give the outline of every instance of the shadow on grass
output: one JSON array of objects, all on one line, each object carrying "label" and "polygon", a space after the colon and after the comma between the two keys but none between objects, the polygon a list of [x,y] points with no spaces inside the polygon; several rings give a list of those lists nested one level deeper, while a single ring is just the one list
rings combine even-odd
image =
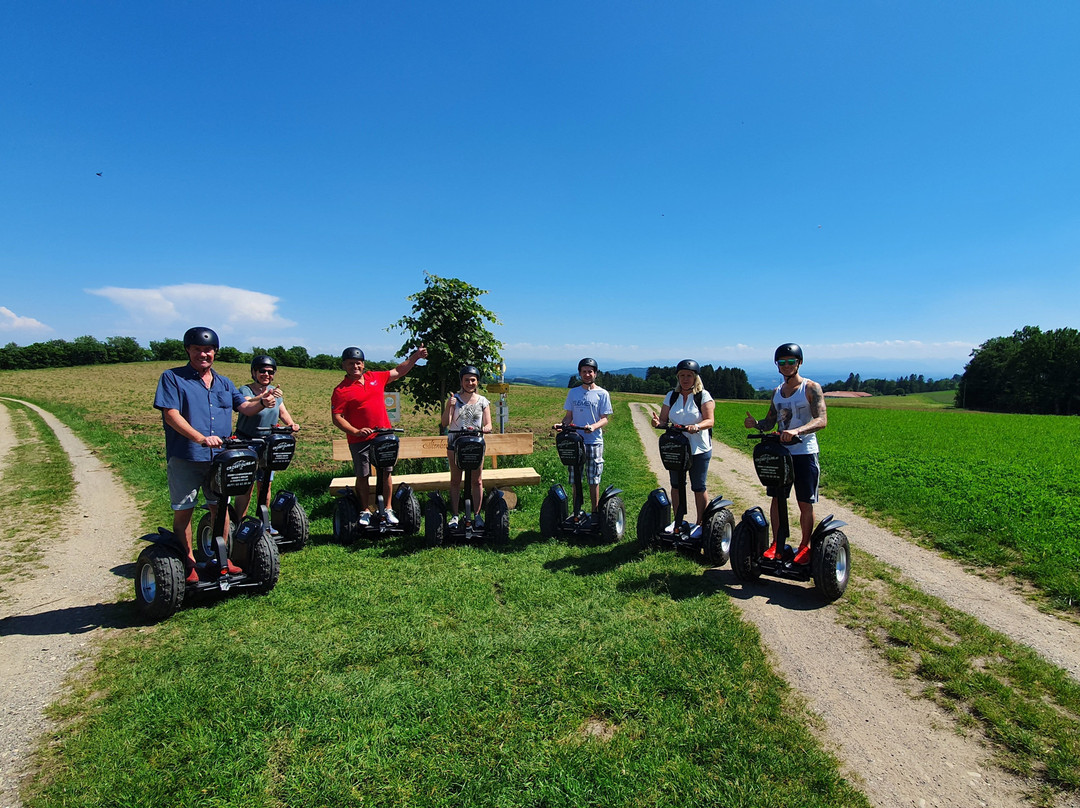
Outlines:
[{"label": "shadow on grass", "polygon": [[737,580],[730,568],[710,568],[703,573],[703,577],[707,577],[714,581],[714,591],[726,594],[736,601],[765,597],[769,603],[791,611],[813,611],[828,605],[814,586],[796,581],[764,576],[753,582],[744,583]]},{"label": "shadow on grass", "polygon": [[640,555],[636,542],[626,541],[610,546],[606,551],[596,552],[581,556],[567,556],[549,561],[544,564],[544,568],[558,572],[569,572],[583,576],[600,575],[611,571],[627,563],[637,560]]}]

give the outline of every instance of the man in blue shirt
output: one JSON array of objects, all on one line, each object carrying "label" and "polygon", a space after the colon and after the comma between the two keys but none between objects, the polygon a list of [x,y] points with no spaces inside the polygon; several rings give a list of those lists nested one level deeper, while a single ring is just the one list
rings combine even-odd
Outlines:
[{"label": "man in blue shirt", "polygon": [[[160,377],[153,406],[161,411],[165,434],[168,482],[173,513],[173,533],[186,545],[188,556],[186,562],[188,583],[198,581],[192,549],[192,518],[201,488],[213,520],[216,515],[216,498],[207,485],[213,450],[222,446],[224,438],[232,434],[232,411],[251,416],[276,403],[271,391],[248,402],[229,379],[214,372],[212,367],[219,345],[217,333],[207,327],[193,327],[184,332],[184,346],[190,360],[187,365],[167,370]],[[241,571],[229,562],[229,573]]]}]

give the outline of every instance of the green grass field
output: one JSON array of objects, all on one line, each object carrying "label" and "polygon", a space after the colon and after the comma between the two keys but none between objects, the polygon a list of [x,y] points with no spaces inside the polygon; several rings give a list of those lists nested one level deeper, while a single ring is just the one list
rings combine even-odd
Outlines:
[{"label": "green grass field", "polygon": [[[107,645],[95,674],[56,714],[65,721],[28,804],[32,806],[85,805],[700,805],[866,805],[807,731],[810,722],[766,664],[758,638],[691,560],[666,553],[638,554],[627,541],[616,546],[541,540],[535,528],[546,485],[564,479],[548,427],[560,417],[564,390],[514,386],[510,395],[511,429],[535,432],[536,453],[518,461],[538,468],[545,485],[523,490],[506,550],[463,547],[428,549],[419,538],[342,547],[330,541],[332,503],[325,484],[345,467],[330,460],[329,393],[341,374],[284,368],[278,377],[293,415],[303,426],[297,459],[275,486],[297,491],[312,517],[313,544],[283,556],[281,582],[269,595],[211,601]],[[1074,512],[1077,500],[1063,490],[1067,477],[1046,461],[1067,443],[1068,420],[956,413],[933,400],[901,410],[864,405],[830,406],[830,427],[822,436],[824,486],[971,560],[1027,576],[1067,605],[1067,573],[1057,580],[1042,568],[1034,531],[1010,502],[1017,496],[1031,512],[1043,507],[1036,482],[1053,472],[1061,486],[1049,489]],[[100,450],[144,505],[144,523],[123,533],[133,537],[169,518],[160,417],[150,408],[160,364],[0,373],[0,394],[27,398],[55,412]],[[630,524],[652,486],[626,404],[657,397],[620,395],[607,437],[605,479],[623,488]],[[746,449],[741,421],[748,402],[719,402],[716,437]],[[1054,782],[1078,782],[1074,750],[1060,739],[1028,755],[1037,763],[1065,753],[1072,758]],[[434,434],[438,416],[411,414],[402,423],[410,434]],[[224,365],[217,369],[242,383],[247,368]],[[857,623],[876,607],[860,606],[850,619]],[[902,616],[883,629],[900,636]],[[978,535],[986,524],[998,528],[987,541]],[[1057,736],[1076,737],[1074,723]],[[991,493],[1009,483],[1009,497]]]}]

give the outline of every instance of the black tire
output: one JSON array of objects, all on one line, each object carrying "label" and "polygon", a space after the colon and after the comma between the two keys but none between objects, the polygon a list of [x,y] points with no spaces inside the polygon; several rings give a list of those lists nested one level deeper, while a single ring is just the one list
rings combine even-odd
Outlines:
[{"label": "black tire", "polygon": [[545,498],[542,504],[540,514],[540,533],[542,538],[548,539],[556,537],[559,532],[560,513],[557,498],[550,493]]},{"label": "black tire", "polygon": [[616,496],[604,502],[601,512],[601,536],[606,543],[615,543],[621,541],[625,534],[626,524],[626,517],[625,506],[620,497]]},{"label": "black tire", "polygon": [[812,571],[815,584],[827,602],[833,602],[844,594],[850,577],[850,549],[848,539],[842,531],[838,530],[827,535],[817,543],[811,557]]},{"label": "black tire", "polygon": [[707,564],[719,567],[727,563],[729,559],[735,522],[733,514],[727,508],[723,508],[710,515],[704,527],[704,555]]},{"label": "black tire", "polygon": [[357,522],[359,514],[358,504],[354,496],[349,492],[338,497],[333,516],[333,533],[335,540],[345,544],[353,543],[357,536]]},{"label": "black tire", "polygon": [[[207,561],[213,558],[215,549],[213,530],[213,524],[209,511],[202,514],[193,536],[193,553],[197,561]],[[229,510],[229,534],[227,540],[227,550],[230,557],[233,549],[234,539],[237,523],[235,516],[235,510],[230,503]]]},{"label": "black tire", "polygon": [[443,509],[433,497],[428,500],[425,515],[425,537],[428,545],[434,547],[444,546],[446,533],[445,514]]},{"label": "black tire", "polygon": [[247,575],[257,581],[257,586],[253,589],[260,594],[265,594],[272,590],[278,581],[280,566],[279,553],[276,542],[263,533],[254,543],[249,568],[244,570]]},{"label": "black tire", "polygon": [[509,537],[509,510],[503,497],[497,497],[490,502],[485,517],[484,535],[488,544],[501,546],[507,544]]},{"label": "black tire", "polygon": [[636,525],[638,547],[643,550],[649,549],[655,545],[655,537],[663,527],[660,523],[661,518],[654,500],[650,497],[644,504],[639,512]]},{"label": "black tire", "polygon": [[756,545],[754,532],[741,520],[733,529],[730,547],[730,558],[731,568],[737,580],[744,582],[751,582],[756,580],[760,577],[761,571],[759,564],[760,553]]},{"label": "black tire", "polygon": [[307,514],[297,500],[286,516],[284,528],[281,532],[281,539],[293,549],[302,549],[307,543],[309,536],[309,524]]},{"label": "black tire", "polygon": [[164,547],[153,544],[143,549],[138,558],[135,573],[135,597],[138,610],[144,617],[154,620],[164,619],[175,613],[182,605],[185,593],[185,567],[183,561]]},{"label": "black tire", "polygon": [[405,503],[404,513],[399,514],[400,525],[405,535],[414,535],[419,534],[422,526],[421,515],[421,508],[415,492],[410,491],[409,495]]}]

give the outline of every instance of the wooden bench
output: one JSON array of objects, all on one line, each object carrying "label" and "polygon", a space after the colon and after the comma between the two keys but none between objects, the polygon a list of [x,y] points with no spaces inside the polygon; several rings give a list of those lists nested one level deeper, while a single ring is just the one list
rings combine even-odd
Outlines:
[{"label": "wooden bench", "polygon": [[[541,483],[540,474],[530,467],[516,468],[497,468],[497,458],[501,455],[520,455],[533,453],[533,433],[493,433],[485,435],[485,458],[491,458],[492,467],[483,470],[485,488],[499,488],[523,485],[537,485]],[[425,458],[446,458],[447,436],[405,436],[400,438],[398,460]],[[408,483],[416,492],[449,489],[450,471],[430,473],[393,474],[393,484]],[[333,444],[333,457],[334,461],[351,462],[352,458],[347,439],[334,439]],[[330,484],[331,491],[337,492],[355,487],[356,476],[334,477]],[[369,480],[369,484],[374,491],[376,479],[373,475]]]}]

